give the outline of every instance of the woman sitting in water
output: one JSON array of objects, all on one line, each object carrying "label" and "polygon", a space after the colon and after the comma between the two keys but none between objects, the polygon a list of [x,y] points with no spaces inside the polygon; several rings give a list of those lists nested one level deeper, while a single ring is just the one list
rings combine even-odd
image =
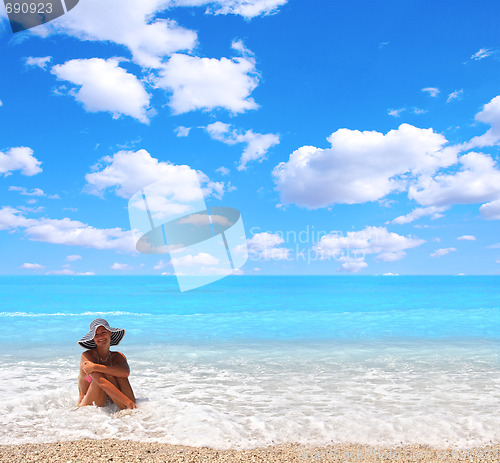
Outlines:
[{"label": "woman sitting in water", "polygon": [[78,380],[79,390],[78,406],[96,405],[102,407],[111,399],[121,409],[127,408],[131,409],[136,408],[136,401],[128,378],[130,371],[126,358],[121,352],[110,352],[110,346],[118,345],[125,333],[125,329],[111,328],[105,319],[94,319],[90,325],[90,332],[77,343],[82,347],[90,349],[82,353]]}]

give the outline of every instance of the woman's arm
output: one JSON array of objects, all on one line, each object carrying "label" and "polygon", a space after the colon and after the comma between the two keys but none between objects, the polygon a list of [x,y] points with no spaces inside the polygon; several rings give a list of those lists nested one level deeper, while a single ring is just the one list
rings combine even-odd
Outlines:
[{"label": "woman's arm", "polygon": [[87,361],[87,357],[83,354],[82,353],[81,358],[79,370],[78,381],[79,397],[78,404],[80,404],[88,390],[90,384],[89,383],[85,378],[86,378],[86,374],[83,368],[84,363]]},{"label": "woman's arm", "polygon": [[113,401],[122,403],[126,407],[129,409],[133,409],[137,408],[135,401],[129,398],[107,379],[104,375],[100,373],[95,372],[91,374],[93,381],[96,381],[99,386]]},{"label": "woman's arm", "polygon": [[83,364],[83,369],[87,374],[91,374],[95,372],[117,377],[128,377],[130,373],[130,369],[126,358],[122,353],[116,352],[113,361],[114,365],[112,366],[103,365],[94,363],[86,360]]}]

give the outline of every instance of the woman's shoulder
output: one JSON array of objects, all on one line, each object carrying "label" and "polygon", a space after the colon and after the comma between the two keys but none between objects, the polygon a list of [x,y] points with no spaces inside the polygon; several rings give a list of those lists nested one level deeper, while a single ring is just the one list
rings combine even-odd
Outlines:
[{"label": "woman's shoulder", "polygon": [[116,351],[112,351],[111,354],[113,360],[118,359],[126,359],[125,355],[123,353]]},{"label": "woman's shoulder", "polygon": [[94,357],[94,349],[89,349],[91,350],[87,350],[82,353],[82,357],[83,357],[90,360],[91,359]]}]

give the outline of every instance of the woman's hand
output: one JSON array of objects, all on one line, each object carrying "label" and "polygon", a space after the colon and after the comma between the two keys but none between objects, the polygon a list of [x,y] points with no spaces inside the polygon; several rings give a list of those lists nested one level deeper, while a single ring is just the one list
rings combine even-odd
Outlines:
[{"label": "woman's hand", "polygon": [[90,374],[94,372],[95,370],[95,363],[94,363],[90,361],[85,361],[82,367],[86,374]]}]

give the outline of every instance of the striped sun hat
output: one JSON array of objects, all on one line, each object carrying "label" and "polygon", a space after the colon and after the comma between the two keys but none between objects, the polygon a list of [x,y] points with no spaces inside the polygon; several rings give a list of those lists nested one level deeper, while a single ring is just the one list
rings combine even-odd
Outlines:
[{"label": "striped sun hat", "polygon": [[97,346],[93,339],[95,335],[96,331],[99,326],[105,327],[108,331],[112,332],[110,345],[113,346],[119,344],[123,337],[125,333],[125,329],[114,328],[110,327],[108,322],[103,319],[99,318],[92,321],[90,325],[90,331],[83,337],[77,342],[81,347],[89,349],[96,348]]}]

